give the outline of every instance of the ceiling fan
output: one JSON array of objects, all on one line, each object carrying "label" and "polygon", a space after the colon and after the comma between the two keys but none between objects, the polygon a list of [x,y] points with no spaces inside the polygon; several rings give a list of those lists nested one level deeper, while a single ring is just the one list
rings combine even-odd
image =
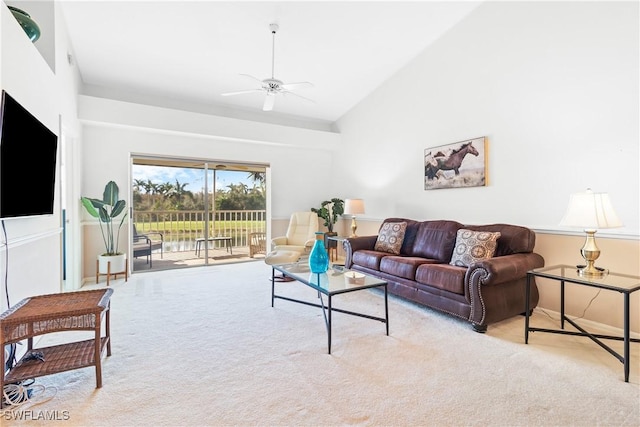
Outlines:
[{"label": "ceiling fan", "polygon": [[274,75],[275,63],[275,36],[280,27],[273,22],[269,27],[272,34],[272,69],[271,78],[261,80],[249,74],[240,74],[255,80],[260,83],[260,88],[224,93],[220,95],[225,96],[231,96],[250,93],[261,92],[265,92],[265,98],[263,106],[263,111],[271,111],[274,106],[276,95],[293,95],[307,101],[313,102],[315,101],[295,93],[292,91],[303,88],[313,87],[313,83],[307,82],[284,83],[280,80],[276,79]]}]

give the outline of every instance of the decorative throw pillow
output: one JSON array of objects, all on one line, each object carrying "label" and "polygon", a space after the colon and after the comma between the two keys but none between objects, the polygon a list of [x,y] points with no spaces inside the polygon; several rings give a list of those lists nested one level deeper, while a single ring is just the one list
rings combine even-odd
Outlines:
[{"label": "decorative throw pillow", "polygon": [[388,222],[383,224],[379,232],[374,249],[378,251],[386,252],[397,255],[400,254],[401,247],[403,242],[406,230],[407,224],[406,222]]},{"label": "decorative throw pillow", "polygon": [[494,232],[474,231],[466,229],[459,229],[457,232],[456,242],[450,264],[451,265],[467,267],[474,263],[487,259],[492,258],[495,252],[497,245],[497,241],[501,234],[500,232]]}]

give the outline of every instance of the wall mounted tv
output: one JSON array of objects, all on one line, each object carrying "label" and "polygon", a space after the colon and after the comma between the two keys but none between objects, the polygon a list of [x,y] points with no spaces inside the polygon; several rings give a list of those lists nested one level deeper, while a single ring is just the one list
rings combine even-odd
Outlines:
[{"label": "wall mounted tv", "polygon": [[0,109],[0,219],[11,218],[19,218],[53,214],[54,205],[57,147],[58,137],[23,107],[3,89]]}]

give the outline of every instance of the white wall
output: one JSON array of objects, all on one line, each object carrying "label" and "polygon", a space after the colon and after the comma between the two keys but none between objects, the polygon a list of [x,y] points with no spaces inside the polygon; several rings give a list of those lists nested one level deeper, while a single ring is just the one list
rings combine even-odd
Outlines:
[{"label": "white wall", "polygon": [[[60,137],[61,122],[72,133],[78,131],[78,124],[74,121],[77,72],[73,67],[60,67],[54,72],[56,62],[70,51],[64,23],[53,25],[61,19],[51,2],[45,4],[38,2],[26,2],[18,6],[28,12],[32,6],[36,12],[31,16],[42,22],[42,35],[35,44],[29,40],[5,4],[0,2],[0,86],[9,93],[28,110]],[[63,162],[61,156],[61,141],[59,137],[58,166],[54,215],[30,218],[4,220],[7,236],[0,237],[0,277],[8,276],[7,282],[1,284],[0,311],[7,308],[5,285],[11,305],[30,295],[60,292],[62,288],[61,216],[60,211],[62,207],[60,166]],[[16,186],[26,182],[27,176],[37,180],[37,176],[29,168],[27,158],[24,165],[16,165],[17,171],[15,178]],[[5,251],[9,251],[9,262],[5,262]]]},{"label": "white wall", "polygon": [[[381,218],[400,215],[420,219],[450,218],[466,223],[511,222],[538,228],[555,229],[565,210],[571,193],[591,187],[595,191],[609,192],[615,207],[626,227],[612,232],[632,236],[640,235],[639,169],[638,2],[489,2],[482,5],[341,119],[337,126],[342,135],[345,155],[336,160],[334,186],[346,185],[350,196],[365,198],[368,217]],[[488,136],[489,185],[485,187],[424,191],[423,155],[426,148],[479,137]]]}]

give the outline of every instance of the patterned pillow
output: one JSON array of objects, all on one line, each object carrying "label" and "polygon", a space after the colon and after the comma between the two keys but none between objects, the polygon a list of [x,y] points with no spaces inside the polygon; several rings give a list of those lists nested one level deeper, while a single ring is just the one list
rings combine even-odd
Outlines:
[{"label": "patterned pillow", "polygon": [[386,252],[397,255],[400,254],[401,247],[403,242],[406,230],[407,224],[406,222],[388,222],[383,224],[379,232],[374,249],[378,251]]},{"label": "patterned pillow", "polygon": [[500,232],[482,232],[465,229],[459,229],[457,232],[457,237],[450,265],[467,267],[476,262],[492,258],[495,252],[497,245],[497,241],[501,234]]}]

